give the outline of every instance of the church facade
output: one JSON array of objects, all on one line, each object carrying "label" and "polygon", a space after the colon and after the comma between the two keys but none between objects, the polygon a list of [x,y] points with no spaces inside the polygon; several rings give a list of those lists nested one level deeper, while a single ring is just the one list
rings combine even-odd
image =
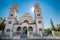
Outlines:
[{"label": "church facade", "polygon": [[6,22],[5,32],[19,32],[27,34],[29,32],[27,31],[32,31],[34,33],[40,34],[42,37],[42,33],[44,29],[43,18],[42,19],[41,9],[40,9],[38,4],[35,4],[34,7],[34,13],[35,17],[34,21],[31,15],[27,13],[23,15],[19,21],[17,20],[18,8],[17,4],[13,4],[12,8],[10,10],[9,15]]},{"label": "church facade", "polygon": [[[20,35],[23,34],[24,35],[24,34],[27,35],[27,37],[30,37],[31,36],[32,37],[33,35],[32,34],[36,34],[42,37],[43,36],[43,32],[44,32],[44,24],[43,24],[43,17],[42,16],[41,10],[38,4],[36,4],[34,5],[34,17],[36,18],[33,20],[32,16],[30,14],[27,13],[25,14],[20,18],[20,20],[17,20],[17,14],[18,14],[18,5],[17,4],[13,4],[11,9],[10,9],[9,15],[6,21],[5,32],[6,32],[6,34],[12,35],[10,34],[11,32],[16,33]],[[32,36],[31,35],[32,35]],[[17,38],[17,37],[16,38]]]}]

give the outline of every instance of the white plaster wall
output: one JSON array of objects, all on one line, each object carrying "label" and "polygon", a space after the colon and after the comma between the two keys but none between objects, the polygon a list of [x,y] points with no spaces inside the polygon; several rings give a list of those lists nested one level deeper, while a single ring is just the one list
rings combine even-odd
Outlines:
[{"label": "white plaster wall", "polygon": [[21,25],[14,25],[13,30],[13,32],[16,32],[18,27],[21,27],[22,29]]},{"label": "white plaster wall", "polygon": [[[10,29],[11,32],[13,28],[13,24],[17,22],[16,21],[15,19],[8,19],[6,22],[5,31],[5,33],[7,29]],[[10,24],[8,24],[10,20],[11,21],[13,22]]]},{"label": "white plaster wall", "polygon": [[29,25],[28,23],[24,23],[20,25],[15,25],[14,24],[14,28],[13,29],[15,33],[17,29],[19,26],[21,27],[21,32],[23,32],[23,28],[24,26],[27,27],[27,33],[28,31],[28,27],[32,26],[34,34],[36,32],[36,28],[35,25]]}]

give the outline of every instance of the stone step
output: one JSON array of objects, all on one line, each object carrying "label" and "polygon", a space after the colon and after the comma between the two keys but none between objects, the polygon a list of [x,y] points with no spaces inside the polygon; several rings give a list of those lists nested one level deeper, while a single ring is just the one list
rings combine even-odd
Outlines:
[{"label": "stone step", "polygon": [[24,34],[20,36],[20,40],[27,40],[27,35],[24,35]]},{"label": "stone step", "polygon": [[29,40],[60,40],[60,39],[26,39]]}]

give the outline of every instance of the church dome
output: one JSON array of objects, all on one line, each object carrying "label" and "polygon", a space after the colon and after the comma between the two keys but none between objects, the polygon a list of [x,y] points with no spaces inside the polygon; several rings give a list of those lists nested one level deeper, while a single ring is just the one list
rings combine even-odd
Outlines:
[{"label": "church dome", "polygon": [[29,14],[27,13],[25,14],[20,18],[19,23],[21,23],[25,21],[26,20],[30,23],[34,22],[33,21],[32,16]]},{"label": "church dome", "polygon": [[33,17],[29,14],[27,13],[22,16],[23,17],[31,17],[31,18]]}]

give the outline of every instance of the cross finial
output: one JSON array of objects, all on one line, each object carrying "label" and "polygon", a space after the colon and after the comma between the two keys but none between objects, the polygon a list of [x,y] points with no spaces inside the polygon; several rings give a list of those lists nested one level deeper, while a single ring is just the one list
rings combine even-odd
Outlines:
[{"label": "cross finial", "polygon": [[38,7],[39,9],[39,7],[38,3],[35,3],[34,7],[37,9]]},{"label": "cross finial", "polygon": [[13,8],[16,9],[18,8],[18,5],[17,4],[13,4]]}]

